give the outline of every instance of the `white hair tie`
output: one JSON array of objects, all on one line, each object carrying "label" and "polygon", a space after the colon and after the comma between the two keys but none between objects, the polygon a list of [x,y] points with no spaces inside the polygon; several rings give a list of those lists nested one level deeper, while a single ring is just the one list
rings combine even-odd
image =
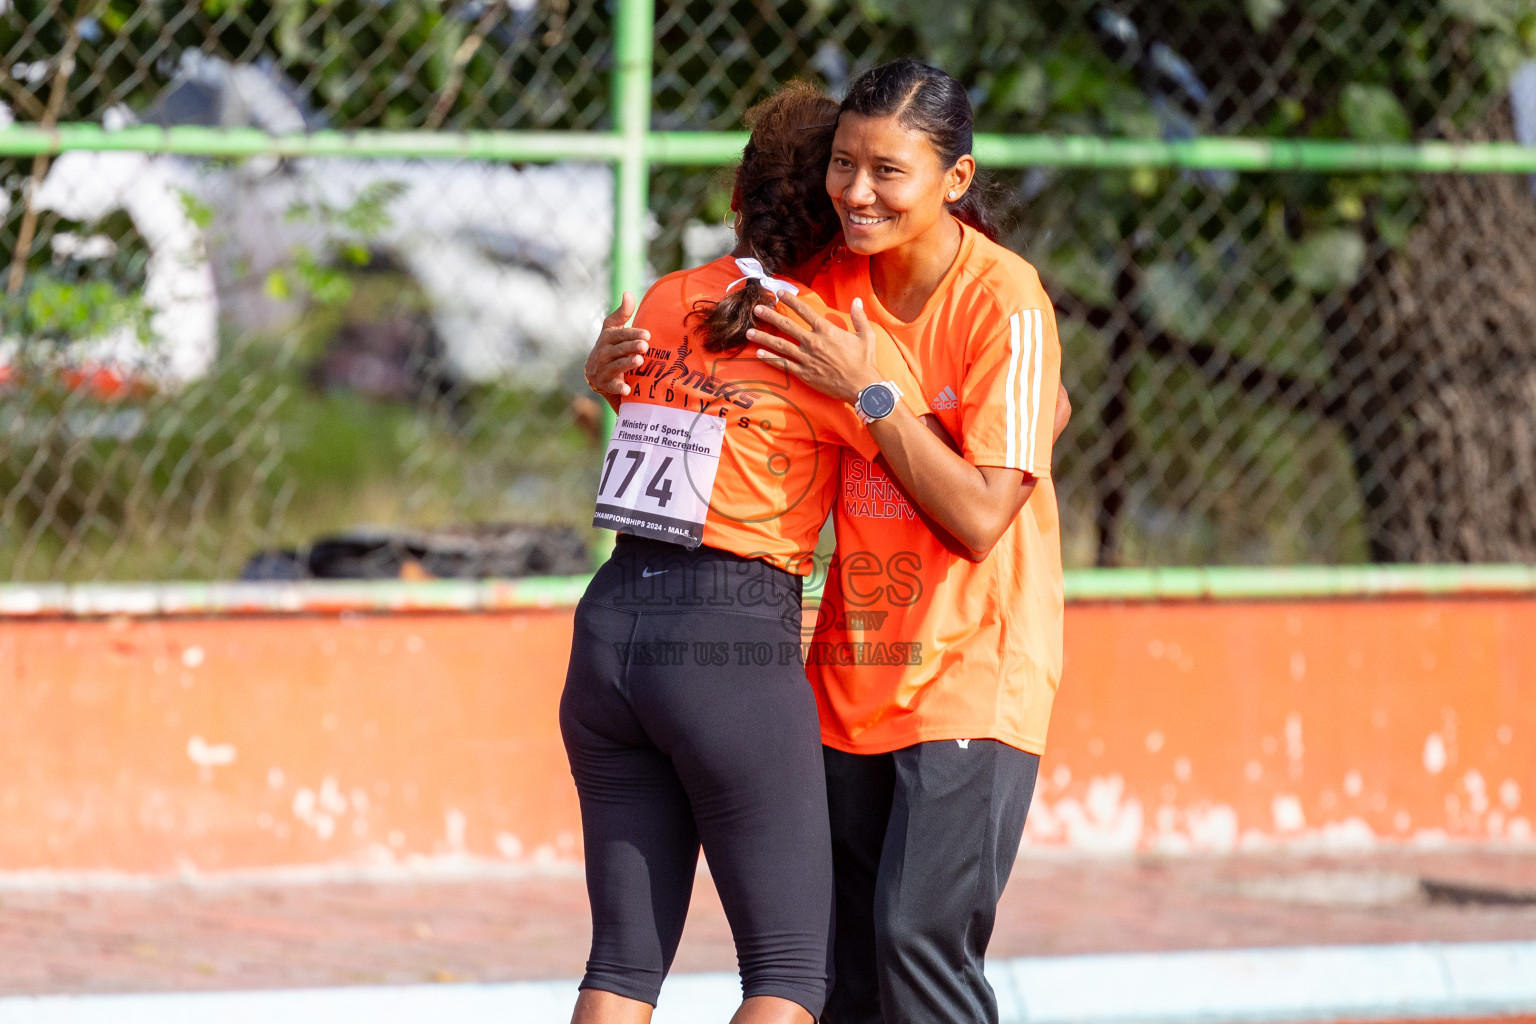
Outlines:
[{"label": "white hair tie", "polygon": [[784,294],[794,295],[798,293],[798,288],[790,282],[769,276],[758,259],[750,258],[736,258],[735,263],[744,276],[732,282],[726,288],[727,293],[737,285],[749,280],[754,280],[777,297]]}]

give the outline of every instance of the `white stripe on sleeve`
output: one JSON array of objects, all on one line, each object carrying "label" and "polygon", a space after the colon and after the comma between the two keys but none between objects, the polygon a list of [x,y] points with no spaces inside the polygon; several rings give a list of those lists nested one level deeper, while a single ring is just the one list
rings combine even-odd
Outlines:
[{"label": "white stripe on sleeve", "polygon": [[[1015,316],[1023,318],[1021,334],[1021,370],[1016,384],[1010,379],[1010,390],[1015,385],[1018,391],[1017,402],[1021,413],[1017,424],[1010,424],[1010,447],[1017,443],[1018,459],[1008,462],[1008,468],[1027,469],[1028,437],[1026,432],[1030,418],[1029,389],[1032,325],[1031,310],[1025,310]],[[1018,435],[1017,440],[1011,435],[1015,430]]]},{"label": "white stripe on sleeve", "polygon": [[1041,395],[1043,360],[1043,310],[1037,309],[1033,311],[1034,370],[1032,403],[1028,439],[1028,459],[1025,468],[1033,474],[1035,464],[1038,429],[1038,422],[1041,405]]},{"label": "white stripe on sleeve", "polygon": [[1010,316],[1010,353],[1009,366],[1005,383],[1005,425],[1006,445],[1005,468],[1016,468],[1018,456],[1016,449],[1016,415],[1014,391],[1019,358],[1020,342],[1020,323],[1018,313]]}]

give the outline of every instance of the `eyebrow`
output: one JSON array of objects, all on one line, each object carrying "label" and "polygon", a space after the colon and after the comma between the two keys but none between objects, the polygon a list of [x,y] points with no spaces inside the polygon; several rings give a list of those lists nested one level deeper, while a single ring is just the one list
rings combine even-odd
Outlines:
[{"label": "eyebrow", "polygon": [[[907,168],[907,162],[903,159],[885,155],[875,154],[868,158],[875,163],[904,168]],[[831,154],[834,158],[840,155],[846,156],[848,151],[845,148],[835,147]]]}]

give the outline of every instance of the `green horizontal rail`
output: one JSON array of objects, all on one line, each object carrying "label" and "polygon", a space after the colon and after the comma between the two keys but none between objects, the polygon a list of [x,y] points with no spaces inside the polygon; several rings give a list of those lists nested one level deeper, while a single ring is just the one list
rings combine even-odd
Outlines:
[{"label": "green horizontal rail", "polygon": [[975,159],[983,166],[1040,166],[1110,168],[1165,167],[1238,171],[1536,173],[1536,148],[1510,143],[1457,144],[1433,142],[1393,145],[1364,144],[1344,141],[1206,138],[1175,142],[1087,137],[977,136],[974,146]]},{"label": "green horizontal rail", "polygon": [[[1433,142],[1382,145],[1335,141],[1205,138],[1174,142],[1088,137],[977,135],[973,152],[984,167],[1134,168],[1169,167],[1242,171],[1536,173],[1536,148],[1501,142],[1457,144]],[[277,156],[331,156],[417,158],[467,158],[517,162],[618,161],[624,156],[625,137],[612,132],[453,132],[323,131],[297,136],[272,136],[255,129],[137,126],[111,132],[92,124],[65,124],[49,130],[19,123],[0,131],[0,155],[25,156],[76,151],[135,151],[212,157]],[[652,132],[645,136],[646,159],[653,165],[723,166],[736,162],[748,136],[741,132]]]},{"label": "green horizontal rail", "polygon": [[407,132],[375,131],[347,132],[321,131],[303,135],[273,136],[254,128],[219,129],[196,126],[137,126],[111,131],[89,124],[68,124],[49,129],[20,124],[0,130],[0,156],[52,155],[72,151],[139,152],[230,158],[258,156],[392,158],[457,158],[515,162],[614,161],[623,156],[623,138],[607,132]]},{"label": "green horizontal rail", "polygon": [[476,581],[444,580],[407,583],[392,581],[224,582],[0,585],[0,620],[43,618],[184,617],[266,615],[327,615],[343,613],[480,613],[574,606],[587,586],[587,576]]},{"label": "green horizontal rail", "polygon": [[1095,569],[1066,572],[1066,598],[1071,602],[1215,599],[1222,600],[1349,598],[1478,595],[1536,595],[1536,565],[1377,565],[1373,566],[1223,567]]},{"label": "green horizontal rail", "polygon": [[[371,582],[96,584],[0,584],[0,619],[291,615],[462,613],[487,613],[574,606],[586,588],[588,576],[491,581]],[[1221,601],[1398,598],[1461,596],[1516,596],[1536,598],[1536,566],[1475,565],[1471,566],[1372,566],[1350,567],[1106,569],[1072,570],[1065,573],[1066,597],[1070,603],[1212,600]]]}]

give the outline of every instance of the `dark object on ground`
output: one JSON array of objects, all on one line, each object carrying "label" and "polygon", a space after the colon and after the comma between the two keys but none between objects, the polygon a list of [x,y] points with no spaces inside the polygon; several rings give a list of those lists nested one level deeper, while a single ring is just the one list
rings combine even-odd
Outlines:
[{"label": "dark object on ground", "polygon": [[349,579],[474,579],[583,574],[591,571],[591,557],[581,536],[570,527],[523,524],[496,524],[430,531],[360,529],[315,540],[305,555],[290,551],[265,551],[252,556],[242,571],[241,580]]},{"label": "dark object on ground", "polygon": [[1524,907],[1536,907],[1536,888],[1514,888],[1424,877],[1420,879],[1420,887],[1425,897],[1432,903],[1447,904],[1455,906]]},{"label": "dark object on ground", "polygon": [[240,579],[244,581],[290,581],[311,578],[306,559],[299,552],[289,549],[260,552],[250,558],[241,570]]}]

